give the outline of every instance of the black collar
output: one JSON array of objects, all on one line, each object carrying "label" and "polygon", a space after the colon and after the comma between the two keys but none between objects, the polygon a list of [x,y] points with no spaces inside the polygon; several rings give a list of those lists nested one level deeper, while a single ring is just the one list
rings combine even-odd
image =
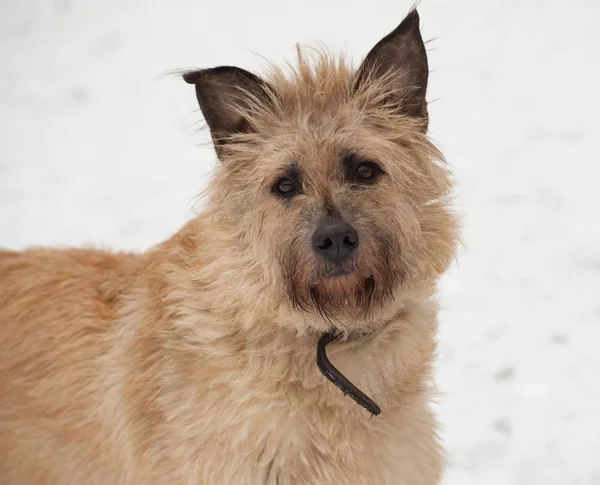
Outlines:
[{"label": "black collar", "polygon": [[336,330],[332,329],[322,335],[318,342],[317,349],[317,365],[319,369],[326,378],[341,390],[344,394],[349,396],[358,404],[377,417],[382,411],[377,404],[355,386],[337,369],[333,365],[328,359],[325,348],[328,344],[337,339],[339,335]]}]

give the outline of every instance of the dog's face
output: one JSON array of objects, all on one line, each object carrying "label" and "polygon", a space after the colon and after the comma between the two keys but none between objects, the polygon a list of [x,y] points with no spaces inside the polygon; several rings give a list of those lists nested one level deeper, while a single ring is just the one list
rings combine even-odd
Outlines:
[{"label": "dog's face", "polygon": [[440,154],[426,138],[427,112],[425,97],[428,73],[426,53],[419,30],[418,14],[413,10],[398,28],[375,46],[357,71],[320,53],[312,64],[300,54],[299,65],[289,76],[275,69],[267,82],[239,68],[223,67],[186,73],[185,80],[196,85],[197,97],[212,135],[222,166],[212,186],[214,206],[231,222],[245,251],[250,251],[275,290],[284,289],[285,299],[299,311],[313,312],[327,319],[362,324],[402,293],[429,286],[449,264],[455,248],[455,220],[446,205],[451,183]]}]

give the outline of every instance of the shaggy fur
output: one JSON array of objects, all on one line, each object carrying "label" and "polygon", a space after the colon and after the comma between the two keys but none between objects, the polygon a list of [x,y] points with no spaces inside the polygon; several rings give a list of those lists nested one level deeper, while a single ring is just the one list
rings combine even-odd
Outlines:
[{"label": "shaggy fur", "polygon": [[[186,80],[196,85],[198,100],[211,131],[221,164],[208,188],[206,211],[166,241],[143,255],[95,251],[35,249],[22,252],[0,251],[0,484],[5,485],[224,485],[401,485],[438,484],[443,462],[428,404],[432,396],[431,374],[437,307],[433,297],[437,279],[453,258],[457,225],[448,205],[451,179],[441,155],[426,138],[427,115],[424,101],[426,58],[418,30],[418,15],[413,10],[397,30],[377,45],[358,71],[325,53],[299,51],[298,65],[287,71],[274,68],[264,80],[234,67],[186,73]],[[310,238],[322,214],[335,214],[353,225],[360,237],[360,248],[342,269],[347,273],[331,276],[338,268],[320,260],[311,249]],[[382,408],[382,415],[374,418],[320,375],[315,362],[317,340],[333,325],[344,335],[327,349],[334,365]],[[359,160],[375,161],[383,173],[368,187],[349,180]],[[283,200],[271,190],[279,177],[292,173],[303,189],[293,198]],[[420,59],[420,67],[405,63]]]}]

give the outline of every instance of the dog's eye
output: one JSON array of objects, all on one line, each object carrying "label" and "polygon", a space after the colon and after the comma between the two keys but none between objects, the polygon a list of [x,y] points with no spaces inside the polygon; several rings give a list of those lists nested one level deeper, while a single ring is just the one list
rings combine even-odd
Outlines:
[{"label": "dog's eye", "polygon": [[276,182],[273,187],[273,192],[281,196],[286,197],[290,197],[294,195],[299,190],[295,181],[287,177],[283,177]]},{"label": "dog's eye", "polygon": [[380,169],[374,164],[370,162],[362,162],[357,166],[355,170],[354,175],[355,180],[359,181],[368,182],[373,182],[380,172]]},{"label": "dog's eye", "polygon": [[374,169],[371,165],[364,163],[360,165],[359,165],[356,171],[356,175],[358,179],[369,179],[373,177],[375,173]]}]

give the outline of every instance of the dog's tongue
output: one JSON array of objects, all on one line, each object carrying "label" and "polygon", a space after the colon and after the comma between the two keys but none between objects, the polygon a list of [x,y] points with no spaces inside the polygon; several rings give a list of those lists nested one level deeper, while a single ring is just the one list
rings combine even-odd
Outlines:
[{"label": "dog's tongue", "polygon": [[326,346],[337,338],[337,332],[332,329],[322,335],[318,342],[317,349],[317,365],[319,369],[325,377],[342,391],[345,395],[349,395],[355,402],[367,410],[373,415],[377,416],[382,412],[377,404],[355,386],[337,369],[333,365],[328,358],[325,350]]}]

